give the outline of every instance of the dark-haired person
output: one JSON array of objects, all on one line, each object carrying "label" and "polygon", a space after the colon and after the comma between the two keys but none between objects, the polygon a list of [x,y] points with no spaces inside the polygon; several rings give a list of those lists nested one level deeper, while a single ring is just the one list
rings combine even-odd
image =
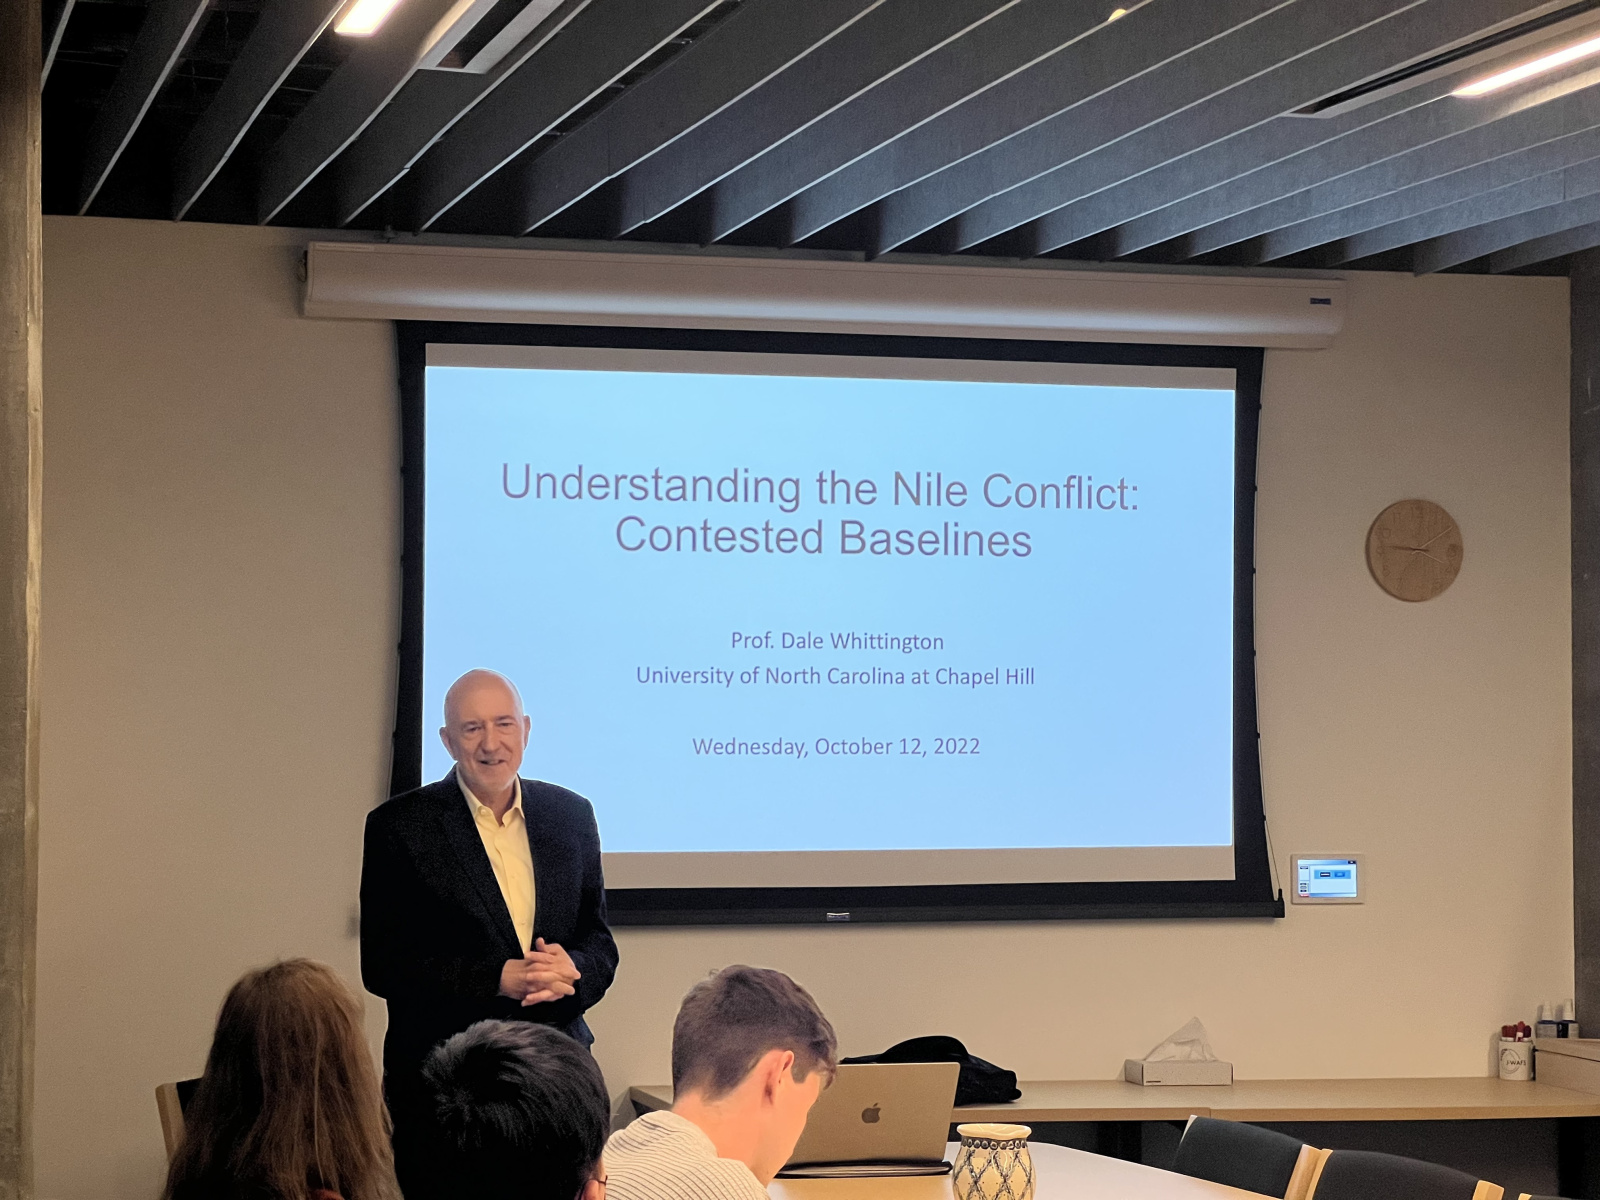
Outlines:
[{"label": "dark-haired person", "polygon": [[361,886],[361,968],[365,987],[388,1001],[388,1028],[384,1044],[384,1088],[393,1119],[396,1169],[409,1200],[427,1200],[433,1193],[427,1138],[431,1123],[421,1078],[422,1062],[438,1043],[483,1019],[505,1019],[550,1025],[588,1046],[593,1039],[583,1016],[606,993],[617,967],[617,949],[607,924],[599,838],[594,813],[587,799],[554,784],[519,777],[532,726],[512,681],[493,671],[473,670],[456,680],[445,695],[442,739],[456,765],[446,778],[380,804],[366,819]]},{"label": "dark-haired person", "polygon": [[164,1196],[168,1200],[399,1200],[390,1151],[388,1121],[370,1051],[363,1037],[360,1004],[338,975],[322,964],[298,958],[250,972],[233,985],[222,1006],[205,1070],[184,1115],[184,1136],[170,1166]]},{"label": "dark-haired person", "polygon": [[490,1020],[478,1023],[435,1048],[422,1069],[436,1117],[434,1161],[443,1193],[478,1200],[603,1200],[606,1186],[601,1157],[610,1122],[608,1094],[601,1072],[586,1048],[545,1025]]},{"label": "dark-haired person", "polygon": [[767,1186],[788,1159],[805,1126],[810,1108],[836,1071],[837,1049],[833,1028],[810,995],[784,973],[745,966],[731,966],[696,985],[685,998],[675,1022],[672,1045],[673,1109],[647,1114],[612,1136],[605,1152],[610,1200],[764,1200]]}]

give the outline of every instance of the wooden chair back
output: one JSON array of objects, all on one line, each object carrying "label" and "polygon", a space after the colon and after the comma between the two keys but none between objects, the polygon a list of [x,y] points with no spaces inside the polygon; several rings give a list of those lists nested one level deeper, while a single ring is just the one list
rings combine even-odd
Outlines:
[{"label": "wooden chair back", "polygon": [[199,1079],[191,1079],[158,1084],[155,1089],[155,1096],[168,1163],[174,1158],[184,1133],[184,1110],[191,1099]]},{"label": "wooden chair back", "polygon": [[1360,1150],[1334,1150],[1325,1157],[1312,1182],[1308,1200],[1368,1200],[1381,1196],[1403,1196],[1411,1200],[1503,1200],[1505,1191],[1499,1186],[1444,1166],[1396,1155]]},{"label": "wooden chair back", "polygon": [[1286,1200],[1306,1200],[1316,1168],[1323,1152],[1284,1134],[1246,1123],[1192,1115],[1187,1123],[1174,1162],[1175,1172]]}]

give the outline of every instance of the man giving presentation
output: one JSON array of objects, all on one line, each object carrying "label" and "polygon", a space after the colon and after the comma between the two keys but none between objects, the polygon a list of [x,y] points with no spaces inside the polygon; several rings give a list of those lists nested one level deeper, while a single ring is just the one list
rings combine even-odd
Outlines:
[{"label": "man giving presentation", "polygon": [[485,1018],[520,1019],[551,1025],[586,1045],[594,1041],[582,1014],[600,1000],[613,979],[619,954],[607,925],[598,831],[589,801],[563,787],[518,776],[532,726],[512,681],[492,671],[475,670],[459,678],[446,693],[441,737],[456,765],[445,779],[391,799],[370,813],[366,823],[361,890],[361,966],[364,985],[389,1003],[384,1052],[385,1092],[393,1115],[396,1164],[402,1185],[411,1199],[433,1193],[427,1102],[421,1079],[421,1064],[435,1044]]}]

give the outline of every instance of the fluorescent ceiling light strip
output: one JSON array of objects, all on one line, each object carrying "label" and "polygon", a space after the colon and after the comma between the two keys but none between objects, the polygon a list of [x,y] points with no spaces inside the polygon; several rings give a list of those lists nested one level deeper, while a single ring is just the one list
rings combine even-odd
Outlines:
[{"label": "fluorescent ceiling light strip", "polygon": [[335,33],[347,36],[369,36],[375,33],[398,5],[401,0],[357,0],[335,26]]},{"label": "fluorescent ceiling light strip", "polygon": [[1585,58],[1600,54],[1600,35],[1579,42],[1497,73],[1478,79],[1455,90],[1453,94],[1457,96],[1481,96]]}]

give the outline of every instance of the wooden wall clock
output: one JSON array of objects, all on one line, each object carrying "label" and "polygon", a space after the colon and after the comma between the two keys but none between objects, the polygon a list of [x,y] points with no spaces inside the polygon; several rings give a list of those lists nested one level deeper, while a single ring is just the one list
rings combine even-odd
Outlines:
[{"label": "wooden wall clock", "polygon": [[1435,599],[1455,581],[1463,561],[1464,547],[1459,527],[1446,510],[1428,500],[1413,499],[1397,502],[1384,509],[1373,522],[1367,537],[1367,562],[1374,579],[1388,594],[1410,603]]}]

